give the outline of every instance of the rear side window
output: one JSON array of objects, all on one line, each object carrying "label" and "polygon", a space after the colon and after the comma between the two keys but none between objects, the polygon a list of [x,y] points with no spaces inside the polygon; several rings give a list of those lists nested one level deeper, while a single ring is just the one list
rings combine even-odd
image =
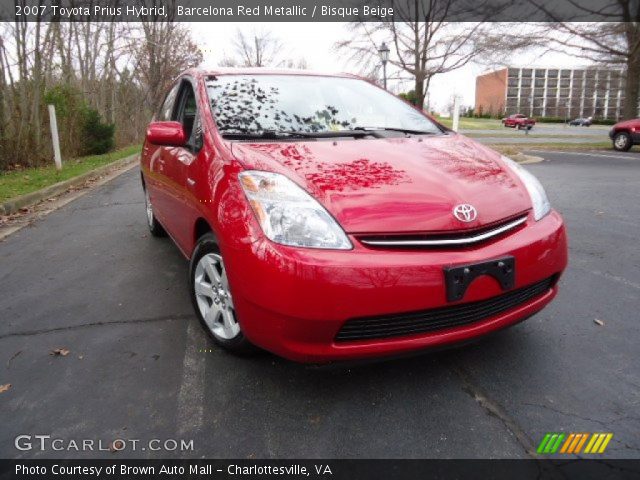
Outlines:
[{"label": "rear side window", "polygon": [[166,97],[158,113],[156,120],[161,121],[168,121],[172,120],[172,116],[174,109],[175,102],[178,91],[180,84],[176,84],[169,92]]}]

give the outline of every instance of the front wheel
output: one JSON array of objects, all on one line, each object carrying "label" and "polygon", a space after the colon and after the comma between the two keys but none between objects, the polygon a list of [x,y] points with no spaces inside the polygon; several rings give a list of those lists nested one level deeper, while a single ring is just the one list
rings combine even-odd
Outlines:
[{"label": "front wheel", "polygon": [[630,135],[626,132],[619,132],[614,136],[613,143],[614,149],[618,151],[627,151],[631,148],[632,144]]},{"label": "front wheel", "polygon": [[200,238],[192,256],[190,264],[190,281],[192,302],[197,315],[203,327],[213,340],[217,344],[231,352],[239,354],[250,353],[253,349],[250,343],[243,334],[241,326],[236,315],[224,261],[214,235],[209,232]]}]

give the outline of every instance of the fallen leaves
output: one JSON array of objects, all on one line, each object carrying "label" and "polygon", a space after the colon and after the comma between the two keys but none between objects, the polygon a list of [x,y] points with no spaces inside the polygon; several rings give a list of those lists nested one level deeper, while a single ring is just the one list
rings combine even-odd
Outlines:
[{"label": "fallen leaves", "polygon": [[11,388],[12,385],[9,382],[8,384],[4,384],[0,385],[0,393],[3,393],[7,391]]},{"label": "fallen leaves", "polygon": [[67,356],[70,352],[70,350],[66,348],[62,347],[63,348],[57,348],[55,349],[50,351],[49,355],[56,356]]},{"label": "fallen leaves", "polygon": [[604,326],[605,322],[599,319],[594,319],[594,323],[600,326]]},{"label": "fallen leaves", "polygon": [[109,444],[109,451],[113,453],[115,453],[120,451],[125,448],[125,444],[123,440],[117,439],[119,440],[115,440]]}]

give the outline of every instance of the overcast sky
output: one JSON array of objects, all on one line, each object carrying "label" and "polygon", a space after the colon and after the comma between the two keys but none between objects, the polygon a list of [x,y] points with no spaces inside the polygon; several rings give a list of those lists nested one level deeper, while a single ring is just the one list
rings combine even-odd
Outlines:
[{"label": "overcast sky", "polygon": [[[334,43],[339,40],[349,38],[348,24],[344,23],[215,23],[190,23],[195,39],[201,47],[205,56],[204,66],[216,66],[225,55],[233,56],[231,41],[238,27],[249,34],[255,29],[269,31],[284,44],[283,57],[295,60],[302,58],[306,59],[310,69],[326,72],[343,72],[358,73],[357,68],[347,62],[344,58],[333,50]],[[466,66],[456,71],[436,76],[432,81],[430,89],[431,107],[437,110],[445,108],[453,94],[458,94],[463,98],[463,105],[473,106],[475,99],[475,77],[490,68],[486,65],[475,63]],[[519,66],[535,66],[574,67],[584,64],[584,60],[578,59],[574,56],[554,53],[543,53],[539,50],[503,59],[504,63]],[[412,90],[411,81],[402,84],[391,85],[391,89],[397,91]]]}]

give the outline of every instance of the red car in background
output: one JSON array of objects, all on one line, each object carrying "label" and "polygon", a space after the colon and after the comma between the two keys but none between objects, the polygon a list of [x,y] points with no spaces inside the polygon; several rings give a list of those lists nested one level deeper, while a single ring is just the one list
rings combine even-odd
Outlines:
[{"label": "red car in background", "polygon": [[552,209],[542,186],[528,170],[489,148],[445,128],[386,91],[356,77],[261,69],[187,71],[175,81],[148,130],[140,159],[148,225],[153,236],[168,233],[190,262],[189,277],[190,293],[196,315],[215,343],[232,352],[243,353],[255,345],[295,361],[316,362],[391,355],[467,341],[518,323],[541,310],[557,294],[559,278],[567,263],[567,244],[562,217]]},{"label": "red car in background", "polygon": [[514,114],[502,119],[502,123],[503,123],[505,127],[510,127],[518,129],[531,129],[536,123],[536,121],[522,114]]},{"label": "red car in background", "polygon": [[614,125],[610,131],[609,135],[613,143],[613,149],[620,151],[627,151],[634,145],[640,144],[640,118],[620,122]]}]

